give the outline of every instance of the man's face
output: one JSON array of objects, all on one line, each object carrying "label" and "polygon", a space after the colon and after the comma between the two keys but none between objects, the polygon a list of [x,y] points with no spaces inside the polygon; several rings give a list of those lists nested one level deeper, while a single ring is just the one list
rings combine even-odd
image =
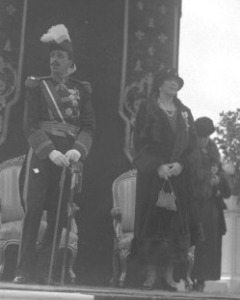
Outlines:
[{"label": "man's face", "polygon": [[56,74],[65,75],[67,74],[68,70],[72,65],[72,61],[69,57],[68,53],[66,51],[57,49],[56,50],[52,50],[50,54],[50,66],[51,72]]}]

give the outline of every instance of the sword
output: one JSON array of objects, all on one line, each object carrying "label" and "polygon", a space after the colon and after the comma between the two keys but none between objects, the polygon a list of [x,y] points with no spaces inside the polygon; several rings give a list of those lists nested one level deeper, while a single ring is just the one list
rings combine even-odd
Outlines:
[{"label": "sword", "polygon": [[66,268],[67,254],[67,250],[69,239],[71,227],[72,220],[74,217],[76,213],[79,208],[73,201],[74,197],[75,188],[78,180],[77,175],[79,172],[79,170],[72,165],[71,166],[71,180],[70,193],[68,205],[68,216],[66,232],[65,238],[64,249],[63,260],[61,274],[61,284],[64,284],[65,278]]},{"label": "sword", "polygon": [[61,210],[61,208],[63,196],[64,185],[66,176],[66,168],[68,167],[63,167],[63,168],[60,180],[60,190],[58,202],[57,214],[56,218],[54,235],[52,249],[50,263],[48,278],[48,280],[47,282],[49,286],[51,283],[52,275],[53,271],[53,267],[55,259],[57,242],[57,237],[59,222]]}]

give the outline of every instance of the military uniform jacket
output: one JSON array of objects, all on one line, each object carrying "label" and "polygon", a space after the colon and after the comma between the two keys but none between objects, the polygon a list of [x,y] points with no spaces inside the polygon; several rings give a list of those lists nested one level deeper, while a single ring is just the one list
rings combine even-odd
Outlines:
[{"label": "military uniform jacket", "polygon": [[52,150],[59,150],[54,140],[54,136],[64,134],[72,140],[69,149],[77,149],[81,154],[81,160],[85,160],[90,150],[95,129],[95,118],[91,102],[91,88],[88,83],[79,81],[71,78],[65,83],[60,83],[49,77],[35,78],[29,77],[26,82],[26,89],[27,87],[24,121],[24,132],[29,145],[33,150],[39,159],[46,159]]}]

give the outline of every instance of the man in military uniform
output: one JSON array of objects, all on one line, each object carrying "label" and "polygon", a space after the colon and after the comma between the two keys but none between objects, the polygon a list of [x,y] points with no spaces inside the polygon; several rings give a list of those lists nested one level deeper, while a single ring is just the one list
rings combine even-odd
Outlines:
[{"label": "man in military uniform", "polygon": [[[67,206],[71,177],[70,166],[75,165],[81,175],[82,165],[90,150],[95,129],[95,118],[90,98],[91,90],[90,84],[78,81],[69,77],[76,69],[74,62],[72,45],[67,28],[62,24],[51,27],[41,38],[41,41],[47,43],[50,47],[50,62],[51,76],[39,78],[29,77],[26,82],[26,100],[24,120],[24,130],[29,146],[29,150],[24,163],[20,177],[20,192],[22,201],[25,207],[25,214],[19,258],[14,283],[26,283],[32,279],[34,266],[36,266],[37,282],[42,283],[47,283],[48,273],[55,228],[55,224],[60,190],[59,183],[61,178],[62,170],[66,169],[66,177],[64,181],[62,204],[59,219],[57,239],[57,247],[60,242],[61,233],[66,220]],[[42,215],[44,210],[47,210],[47,228],[43,242],[38,249],[36,243]]]}]

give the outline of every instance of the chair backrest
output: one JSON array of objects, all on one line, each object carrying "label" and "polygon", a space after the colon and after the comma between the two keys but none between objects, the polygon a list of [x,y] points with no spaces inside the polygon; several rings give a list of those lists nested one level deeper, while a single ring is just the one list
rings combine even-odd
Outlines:
[{"label": "chair backrest", "polygon": [[23,156],[14,158],[2,163],[0,166],[0,208],[1,222],[4,223],[23,219],[24,215],[24,212],[20,202],[18,182],[19,175],[23,161]]},{"label": "chair backrest", "polygon": [[121,212],[122,216],[121,222],[122,224],[122,231],[125,232],[132,232],[134,228],[135,210],[136,187],[136,170],[131,170],[121,175],[118,178],[117,177],[113,183],[112,189],[113,195],[113,204],[114,208],[119,208]]}]

